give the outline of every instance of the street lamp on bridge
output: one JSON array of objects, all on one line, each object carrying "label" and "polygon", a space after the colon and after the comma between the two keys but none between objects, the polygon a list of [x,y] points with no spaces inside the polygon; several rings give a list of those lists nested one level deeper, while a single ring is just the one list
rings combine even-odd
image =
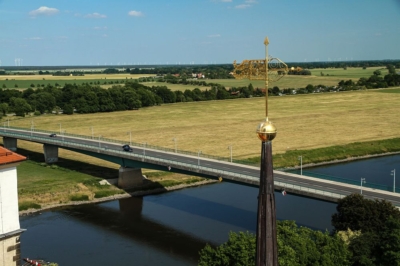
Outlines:
[{"label": "street lamp on bridge", "polygon": [[130,131],[126,133],[129,134],[130,138],[130,142],[129,142],[131,146],[132,144],[132,131]]},{"label": "street lamp on bridge", "polygon": [[177,138],[174,137],[172,140],[174,141],[174,145],[175,153],[177,153]]},{"label": "street lamp on bridge", "polygon": [[395,194],[395,169],[391,171],[391,175],[392,175],[394,179],[393,180],[393,191]]},{"label": "street lamp on bridge", "polygon": [[363,182],[365,185],[366,181],[365,178],[361,178],[361,193],[359,194],[362,194],[362,190]]},{"label": "street lamp on bridge", "polygon": [[302,156],[298,156],[298,160],[300,160],[300,175],[302,175]]},{"label": "street lamp on bridge", "polygon": [[229,145],[228,148],[230,151],[230,162],[232,162],[232,145]]},{"label": "street lamp on bridge", "polygon": [[198,167],[200,167],[200,154],[202,154],[202,152],[200,149],[198,152]]}]

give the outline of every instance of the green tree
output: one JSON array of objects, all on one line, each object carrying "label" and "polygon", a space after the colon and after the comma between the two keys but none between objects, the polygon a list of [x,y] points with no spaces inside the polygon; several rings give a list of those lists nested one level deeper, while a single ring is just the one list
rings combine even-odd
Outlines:
[{"label": "green tree", "polygon": [[275,86],[272,88],[272,94],[277,96],[278,94],[279,96],[280,91],[279,87]]},{"label": "green tree", "polygon": [[384,200],[373,200],[365,199],[361,194],[352,194],[339,200],[336,208],[337,212],[332,215],[332,224],[337,231],[344,231],[348,229],[353,231],[360,230],[363,232],[377,232],[383,227],[386,220],[389,216],[400,219],[400,211],[388,201]]},{"label": "green tree", "polygon": [[[339,265],[344,266],[349,265],[349,258],[350,254],[345,243],[337,234],[331,235],[327,232],[314,231],[308,228],[297,226],[294,221],[283,221],[277,223],[278,235],[278,262],[280,266],[303,266],[314,265],[335,266]],[[239,232],[238,234],[234,233],[230,233],[228,242],[214,248],[208,245],[200,251],[200,256],[199,265],[255,265],[255,256],[256,240],[254,234]]]},{"label": "green tree", "polygon": [[350,239],[349,249],[352,254],[351,261],[352,265],[369,266],[376,265],[380,266],[393,265],[400,265],[400,211],[389,202],[384,200],[373,200],[365,199],[361,194],[352,194],[338,201],[337,212],[332,217],[332,224],[336,230],[344,231],[349,229],[353,231],[358,230],[362,232],[357,236]]},{"label": "green tree", "polygon": [[21,98],[12,97],[10,100],[10,109],[15,112],[16,115],[24,117],[26,113],[30,112],[31,111],[31,107],[25,99]]},{"label": "green tree", "polygon": [[396,71],[394,66],[390,64],[388,65],[387,66],[387,67],[389,74],[396,74]]},{"label": "green tree", "polygon": [[380,237],[378,244],[378,248],[380,255],[379,261],[380,265],[387,265],[400,266],[400,220],[391,217],[385,221],[385,227],[381,230]]},{"label": "green tree", "polygon": [[67,114],[69,115],[73,114],[74,110],[73,106],[70,104],[65,104],[63,107],[63,114]]},{"label": "green tree", "polygon": [[1,103],[0,106],[0,111],[3,116],[4,116],[8,113],[9,107],[10,106],[6,103]]},{"label": "green tree", "polygon": [[379,76],[381,75],[381,71],[379,70],[375,70],[373,73],[374,75]]},{"label": "green tree", "polygon": [[51,94],[47,92],[38,92],[40,93],[30,95],[28,100],[33,109],[38,111],[42,114],[46,112],[47,111],[51,112],[55,107],[56,106],[56,102],[55,97]]},{"label": "green tree", "polygon": [[229,238],[227,242],[214,249],[208,243],[200,252],[200,259],[198,264],[199,266],[234,265],[255,265],[255,253],[256,245],[255,236],[248,232],[242,232],[236,233],[232,232],[229,234]]}]

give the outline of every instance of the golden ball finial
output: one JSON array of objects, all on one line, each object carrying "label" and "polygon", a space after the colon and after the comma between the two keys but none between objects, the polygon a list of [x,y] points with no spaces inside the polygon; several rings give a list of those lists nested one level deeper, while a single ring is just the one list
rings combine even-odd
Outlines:
[{"label": "golden ball finial", "polygon": [[276,137],[277,131],[276,127],[266,118],[266,120],[258,125],[257,130],[258,137],[261,141],[265,142],[266,141],[271,141]]}]

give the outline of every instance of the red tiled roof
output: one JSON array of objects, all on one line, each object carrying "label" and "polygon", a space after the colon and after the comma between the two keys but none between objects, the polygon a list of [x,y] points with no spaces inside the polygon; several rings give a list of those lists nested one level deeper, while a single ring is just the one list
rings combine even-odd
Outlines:
[{"label": "red tiled roof", "polygon": [[26,157],[18,154],[7,149],[3,147],[0,147],[0,165],[9,164],[19,162],[26,160]]}]

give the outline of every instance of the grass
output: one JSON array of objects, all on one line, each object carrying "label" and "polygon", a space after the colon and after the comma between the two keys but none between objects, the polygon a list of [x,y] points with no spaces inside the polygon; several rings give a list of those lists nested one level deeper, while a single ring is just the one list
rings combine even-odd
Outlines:
[{"label": "grass", "polygon": [[20,202],[19,205],[19,211],[22,211],[30,209],[41,209],[42,206],[36,203],[29,201],[23,201],[25,202]]},{"label": "grass", "polygon": [[388,72],[387,68],[383,67],[371,67],[364,69],[361,67],[356,68],[354,67],[350,67],[346,69],[340,68],[334,68],[318,69],[314,69],[310,70],[313,76],[321,76],[321,72],[326,76],[332,77],[336,77],[347,80],[350,79],[357,79],[364,77],[364,78],[368,78],[373,75],[373,72],[377,70],[381,71],[382,78],[383,76],[388,74]]},{"label": "grass", "polygon": [[[225,157],[229,157],[230,153],[228,146],[232,145],[233,160],[245,160],[255,163],[259,162],[260,143],[255,133],[256,127],[265,117],[264,97],[232,100],[168,104],[132,111],[107,113],[63,115],[49,115],[26,117],[2,117],[1,124],[8,123],[12,126],[29,128],[33,122],[35,128],[59,133],[60,127],[68,133],[87,135],[96,137],[118,139],[123,143],[128,143],[131,132],[133,142],[142,143],[174,149],[175,137],[178,150],[183,150]],[[399,87],[389,89],[274,97],[269,97],[269,118],[278,129],[278,134],[273,143],[274,163],[276,167],[281,167],[298,164],[297,157],[301,154],[304,163],[322,161],[331,158],[343,158],[350,155],[359,156],[387,150],[392,147],[397,150],[400,127],[398,121],[400,93]],[[19,153],[29,156],[30,160],[21,164],[18,168],[19,178],[18,182],[21,209],[34,204],[41,206],[51,203],[64,203],[77,198],[86,196],[91,199],[121,192],[118,188],[98,185],[98,181],[104,178],[116,178],[118,165],[88,156],[61,149],[59,151],[60,162],[51,167],[43,163],[42,145],[24,141],[18,141]],[[159,172],[145,172],[151,179],[150,187],[169,186],[181,182],[192,182],[185,176],[164,175]],[[281,81],[294,82],[289,86],[298,87],[329,78],[328,77],[286,77]],[[244,80],[224,80],[231,84],[246,84]],[[393,143],[383,145],[377,144],[394,138]],[[366,149],[367,145],[376,146],[373,150]],[[340,79],[335,76],[329,76],[330,80]],[[360,143],[351,148],[348,144]]]},{"label": "grass", "polygon": [[[119,165],[109,163],[110,168],[101,164],[95,165],[84,162],[85,158],[78,154],[71,160],[60,157],[58,163],[49,165],[43,162],[44,158],[43,154],[34,151],[36,148],[30,150],[19,148],[17,152],[29,158],[18,166],[18,184],[19,206],[20,211],[31,209],[39,209],[48,205],[63,204],[76,201],[87,201],[125,193],[126,192],[111,185],[100,185],[99,181],[105,178],[117,178]],[[144,171],[148,179],[147,185],[136,190],[145,190],[179,184],[188,184],[202,180],[201,178],[180,175],[167,172],[148,171]]]},{"label": "grass", "polygon": [[[49,165],[42,163],[44,155],[25,150],[19,148],[18,153],[29,157],[30,159],[22,163],[18,167],[18,190],[20,210],[24,210],[30,208],[39,208],[48,204],[61,203],[65,203],[71,201],[77,201],[93,199],[96,193],[103,191],[110,193],[117,194],[124,192],[113,186],[102,186],[98,183],[102,178],[90,175],[91,171],[90,168],[96,168],[96,166],[79,163],[77,162],[75,167],[69,169],[62,167],[74,163],[70,161],[61,159],[59,165]],[[82,164],[86,166],[86,172],[79,169]],[[103,168],[104,173],[110,171]]]},{"label": "grass", "polygon": [[[48,84],[55,86],[57,83],[59,86],[63,86],[68,83],[73,85],[74,83],[79,85],[84,83],[95,84],[99,82],[101,86],[109,87],[113,85],[110,84],[111,80],[114,83],[118,80],[118,84],[112,84],[117,85],[131,79],[136,79],[140,77],[153,76],[155,75],[123,74],[89,74],[91,75],[79,76],[63,76],[41,75],[8,75],[0,76],[0,88],[2,88],[4,84],[7,88],[12,89],[25,89],[31,87],[31,83],[35,85],[35,87],[41,86],[45,86]],[[103,85],[106,81],[107,85]]]},{"label": "grass", "polygon": [[[0,88],[4,84],[9,88],[14,88],[17,84],[19,89],[24,89],[29,88],[32,83],[35,87],[48,84],[55,85],[57,82],[61,87],[68,83],[74,83],[78,84],[87,83],[95,83],[99,82],[102,87],[107,88],[113,86],[109,82],[123,82],[127,79],[136,79],[140,77],[151,76],[155,75],[105,74],[90,74],[83,76],[67,76],[37,75],[12,75],[0,76]],[[377,67],[371,67],[366,69],[349,67],[345,70],[342,68],[311,69],[312,76],[299,76],[293,75],[287,76],[276,82],[270,82],[270,87],[277,86],[282,89],[285,88],[299,88],[306,87],[308,84],[317,85],[336,86],[341,80],[346,80],[351,79],[355,81],[362,77],[368,77],[372,76],[375,70],[380,70],[383,76],[388,73],[387,68]],[[255,88],[264,88],[264,80],[251,80],[245,79],[241,80],[231,79],[207,79],[206,82],[223,84],[226,87],[237,87],[248,86],[251,82]],[[178,90],[183,91],[187,89],[192,90],[197,87],[202,90],[210,88],[200,86],[190,85],[174,84],[155,82],[144,82],[145,86],[166,86],[173,91]],[[321,71],[325,75],[321,77]]]},{"label": "grass", "polygon": [[87,201],[89,200],[89,196],[84,194],[72,194],[74,195],[70,195],[70,201]]},{"label": "grass", "polygon": [[[173,149],[175,137],[178,149],[197,153],[200,149],[204,154],[227,157],[231,154],[228,146],[232,145],[233,159],[244,159],[258,156],[260,143],[255,133],[257,125],[264,120],[264,98],[251,98],[247,99],[169,104],[132,111],[106,113],[63,115],[48,115],[16,119],[10,118],[10,125],[29,128],[33,120],[35,128],[58,132],[60,123],[67,133],[80,134],[90,136],[92,126],[94,136],[121,140],[121,143],[129,143],[130,135],[132,131],[132,141],[136,143],[144,143]],[[269,117],[278,130],[273,149],[274,153],[282,153],[292,150],[302,150],[341,145],[351,143],[394,138],[399,136],[400,128],[398,121],[400,94],[382,93],[377,90],[361,91],[274,97],[269,98]],[[68,151],[60,150],[60,156],[71,159],[75,158],[76,154]],[[105,162],[92,158],[82,157],[90,163],[101,165]],[[23,147],[34,147],[34,143],[24,142]],[[41,149],[39,145],[32,149]],[[2,122],[7,121],[3,117]]]},{"label": "grass", "polygon": [[400,88],[395,88],[397,89],[385,89],[379,90],[379,92],[386,93],[400,93]]},{"label": "grass", "polygon": [[[392,139],[350,143],[345,145],[341,145],[307,150],[292,150],[282,154],[276,154],[273,159],[274,159],[274,168],[282,168],[298,166],[299,162],[298,158],[302,155],[303,164],[312,164],[330,161],[346,159],[384,153],[400,151],[400,138],[394,138]],[[257,157],[257,158],[259,162],[259,157]]]}]

